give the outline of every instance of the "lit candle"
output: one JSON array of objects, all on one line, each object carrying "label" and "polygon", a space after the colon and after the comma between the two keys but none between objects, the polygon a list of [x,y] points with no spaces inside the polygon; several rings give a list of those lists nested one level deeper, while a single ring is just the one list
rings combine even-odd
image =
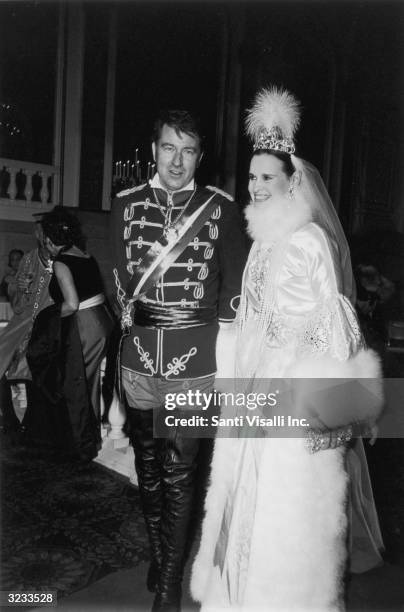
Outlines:
[{"label": "lit candle", "polygon": [[115,165],[115,176],[118,177],[118,162],[116,162]]},{"label": "lit candle", "polygon": [[148,162],[147,171],[147,180],[149,180],[151,176],[151,162]]},{"label": "lit candle", "polygon": [[133,179],[134,177],[134,168],[135,164],[133,162],[131,165],[130,178]]},{"label": "lit candle", "polygon": [[135,151],[135,163],[139,162],[138,161],[138,148],[136,148]]},{"label": "lit candle", "polygon": [[140,162],[138,161],[136,161],[136,178],[138,182],[141,182],[141,169]]}]

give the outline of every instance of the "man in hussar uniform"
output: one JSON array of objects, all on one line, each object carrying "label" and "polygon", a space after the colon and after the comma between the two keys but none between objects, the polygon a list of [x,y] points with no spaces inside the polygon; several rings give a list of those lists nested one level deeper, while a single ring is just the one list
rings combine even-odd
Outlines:
[{"label": "man in hussar uniform", "polygon": [[190,522],[195,494],[195,477],[200,440],[183,436],[180,428],[171,427],[167,439],[153,438],[153,410],[163,407],[166,393],[208,392],[212,390],[216,371],[215,347],[219,329],[219,338],[226,335],[225,329],[234,319],[240,291],[242,271],[246,260],[246,247],[237,205],[229,195],[216,189],[197,185],[194,176],[203,154],[201,132],[195,119],[187,111],[165,111],[155,122],[152,144],[157,173],[149,183],[120,193],[113,203],[112,224],[115,245],[117,297],[123,312],[122,319],[128,333],[123,342],[121,361],[122,384],[126,397],[131,440],[135,451],[135,461],[143,510],[149,536],[152,558],[147,579],[148,589],[156,593],[152,611],[180,611],[182,578],[189,536]]}]

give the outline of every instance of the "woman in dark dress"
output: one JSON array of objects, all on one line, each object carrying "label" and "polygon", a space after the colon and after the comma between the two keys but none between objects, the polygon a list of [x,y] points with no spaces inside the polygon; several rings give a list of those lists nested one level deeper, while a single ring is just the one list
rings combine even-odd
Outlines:
[{"label": "woman in dark dress", "polygon": [[54,274],[49,286],[49,292],[55,303],[41,312],[36,319],[28,351],[28,358],[31,367],[37,398],[35,413],[29,421],[36,435],[46,432],[48,441],[53,442],[57,449],[70,458],[87,460],[96,456],[100,441],[100,410],[99,406],[100,390],[100,364],[106,352],[109,338],[113,325],[112,318],[106,306],[102,280],[96,260],[84,250],[84,240],[78,219],[62,207],[56,207],[49,213],[45,214],[42,220],[45,245],[54,260]]}]

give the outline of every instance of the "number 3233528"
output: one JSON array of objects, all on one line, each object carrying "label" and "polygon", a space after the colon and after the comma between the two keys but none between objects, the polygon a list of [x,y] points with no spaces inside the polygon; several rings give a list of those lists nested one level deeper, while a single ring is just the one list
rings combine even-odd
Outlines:
[{"label": "number 3233528", "polygon": [[57,599],[56,592],[12,592],[2,591],[0,599],[1,604],[7,606],[26,606],[35,603],[44,606],[57,606]]}]

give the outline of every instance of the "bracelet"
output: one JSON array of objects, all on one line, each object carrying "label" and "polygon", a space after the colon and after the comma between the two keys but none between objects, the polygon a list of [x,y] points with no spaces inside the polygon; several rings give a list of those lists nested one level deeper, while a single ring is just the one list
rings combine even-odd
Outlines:
[{"label": "bracelet", "polygon": [[313,454],[321,450],[334,449],[346,444],[353,438],[353,425],[348,425],[350,426],[340,428],[333,430],[329,430],[325,431],[317,429],[309,429],[305,441],[305,445],[308,451]]},{"label": "bracelet", "polygon": [[313,454],[319,451],[328,449],[331,443],[331,430],[325,432],[321,430],[317,429],[311,429],[311,427],[308,431],[307,436],[305,440],[305,445],[308,451]]},{"label": "bracelet", "polygon": [[332,448],[336,448],[340,446],[344,445],[352,439],[353,435],[353,426],[349,424],[349,426],[335,430],[333,431],[332,440]]}]

